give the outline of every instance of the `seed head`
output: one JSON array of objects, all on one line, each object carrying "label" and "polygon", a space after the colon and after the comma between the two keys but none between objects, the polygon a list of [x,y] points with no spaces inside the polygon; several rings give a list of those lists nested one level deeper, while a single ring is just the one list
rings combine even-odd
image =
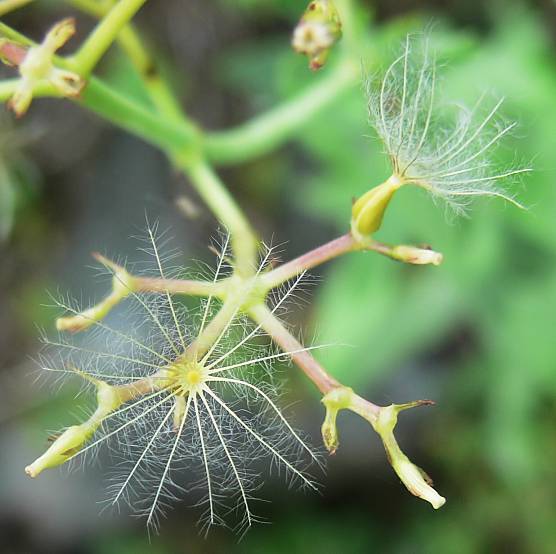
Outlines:
[{"label": "seed head", "polygon": [[[103,263],[127,290],[125,297],[127,321],[111,326],[101,318],[80,311],[67,302],[60,303],[71,315],[84,314],[92,325],[85,335],[89,344],[81,345],[63,339],[47,342],[54,355],[44,357],[42,365],[45,370],[80,376],[97,389],[97,406],[88,420],[68,428],[39,459],[28,467],[28,474],[34,478],[44,469],[73,460],[81,460],[99,446],[108,446],[111,456],[118,461],[111,477],[109,503],[127,502],[135,511],[145,515],[149,526],[156,526],[161,511],[185,489],[202,489],[204,494],[190,497],[207,508],[202,518],[208,525],[227,524],[226,514],[242,514],[237,523],[242,530],[256,521],[253,511],[253,492],[262,484],[259,472],[264,460],[284,472],[289,482],[315,489],[316,485],[305,469],[313,462],[320,464],[318,457],[281,412],[274,361],[287,358],[288,353],[271,352],[260,328],[251,324],[236,309],[206,348],[200,349],[198,338],[211,333],[213,317],[221,309],[220,300],[208,297],[199,310],[187,310],[168,294],[144,295],[129,287],[128,273],[103,259]],[[220,255],[214,281],[227,277],[227,240]],[[150,231],[152,240],[150,249],[162,278],[167,278],[154,238],[154,232]],[[275,311],[281,309],[284,301],[294,292],[291,288],[274,306]],[[267,264],[270,252],[261,267]]]},{"label": "seed head", "polygon": [[436,197],[445,200],[456,212],[463,213],[474,196],[493,196],[500,197],[521,207],[502,185],[531,170],[530,168],[509,168],[503,171],[496,168],[491,155],[503,137],[512,131],[516,124],[503,121],[498,114],[502,99],[487,108],[484,94],[471,109],[459,105],[453,106],[449,109],[440,105],[437,96],[437,67],[427,39],[418,40],[408,36],[402,53],[388,68],[381,80],[370,80],[367,85],[368,102],[370,122],[383,142],[391,162],[394,176],[404,184],[414,184],[426,190]]}]

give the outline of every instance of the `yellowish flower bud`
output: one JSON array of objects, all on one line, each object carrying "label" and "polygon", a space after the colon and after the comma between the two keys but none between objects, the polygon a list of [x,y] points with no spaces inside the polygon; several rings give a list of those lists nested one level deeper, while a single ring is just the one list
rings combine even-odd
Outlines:
[{"label": "yellowish flower bud", "polygon": [[403,245],[399,245],[392,248],[391,257],[405,263],[420,265],[424,265],[431,264],[437,266],[441,264],[443,260],[442,254],[431,249]]},{"label": "yellowish flower bud", "polygon": [[352,219],[351,224],[352,232],[356,238],[362,236],[367,236],[371,235],[379,229],[382,223],[383,217],[386,209],[395,192],[404,184],[397,176],[391,176],[388,180],[370,190],[362,196],[353,204],[352,211]]},{"label": "yellowish flower bud", "polygon": [[336,424],[337,415],[340,410],[350,408],[353,396],[353,390],[348,387],[337,387],[323,397],[322,402],[326,408],[326,412],[325,419],[322,425],[321,430],[324,444],[330,454],[334,454],[339,446],[339,439]]},{"label": "yellowish flower bud", "polygon": [[97,386],[97,408],[88,420],[82,424],[69,427],[55,440],[45,453],[31,464],[25,468],[25,472],[33,478],[39,475],[43,470],[61,465],[73,457],[95,432],[102,422],[110,413],[118,408],[126,398],[120,394],[116,388],[102,381],[95,379],[76,369],[74,370],[83,377]]},{"label": "yellowish flower bud", "polygon": [[373,424],[376,431],[381,437],[390,463],[402,482],[412,494],[427,501],[436,509],[440,508],[446,501],[445,497],[440,496],[432,486],[432,482],[425,472],[411,462],[401,450],[394,436],[393,431],[396,425],[399,412],[406,409],[423,405],[431,404],[431,401],[419,401],[401,405],[391,405],[380,409],[377,419]]},{"label": "yellowish flower bud", "polygon": [[70,457],[78,451],[82,444],[88,440],[92,432],[86,424],[72,426],[68,428],[57,438],[46,452],[31,464],[25,468],[25,473],[33,478],[39,475],[43,470],[61,465],[67,461]]},{"label": "yellowish flower bud", "polygon": [[309,65],[312,70],[320,69],[325,64],[331,49],[342,36],[342,25],[336,8],[331,0],[315,0],[309,4],[294,31],[292,39],[292,46],[296,52],[306,55],[309,59]]}]

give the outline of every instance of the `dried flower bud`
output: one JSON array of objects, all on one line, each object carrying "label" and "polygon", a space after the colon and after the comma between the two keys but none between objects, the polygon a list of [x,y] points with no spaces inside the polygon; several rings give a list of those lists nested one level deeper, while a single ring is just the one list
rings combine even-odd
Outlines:
[{"label": "dried flower bud", "polygon": [[390,256],[395,259],[406,263],[418,265],[426,265],[431,264],[437,266],[441,264],[443,260],[442,254],[429,248],[421,248],[404,245],[399,245],[392,248]]},{"label": "dried flower bud", "polygon": [[315,0],[309,4],[294,31],[292,41],[292,46],[296,52],[309,56],[309,69],[318,70],[325,64],[331,49],[342,36],[342,25],[336,8],[331,0]]},{"label": "dried flower bud", "polygon": [[377,419],[373,424],[376,431],[381,437],[390,463],[401,480],[408,490],[414,495],[427,501],[436,509],[440,508],[446,501],[444,497],[440,496],[432,486],[432,481],[424,471],[410,461],[407,457],[401,450],[394,436],[393,431],[397,422],[398,413],[403,410],[418,406],[431,404],[431,401],[417,401],[406,404],[398,405],[391,405],[380,409]]},{"label": "dried flower bud", "polygon": [[67,42],[75,32],[75,24],[73,19],[67,18],[56,24],[47,34],[42,44],[29,48],[26,52],[20,45],[4,41],[1,45],[2,59],[10,64],[19,66],[19,72],[21,76],[19,86],[10,100],[9,105],[18,116],[24,115],[32,101],[35,87],[38,83],[47,82],[51,84],[60,95],[68,97],[75,97],[80,93],[84,85],[83,79],[77,73],[55,67],[53,59],[56,51]]}]

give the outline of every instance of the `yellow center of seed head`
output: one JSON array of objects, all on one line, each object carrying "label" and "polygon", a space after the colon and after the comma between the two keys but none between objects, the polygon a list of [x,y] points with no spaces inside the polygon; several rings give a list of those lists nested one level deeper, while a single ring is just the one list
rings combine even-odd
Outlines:
[{"label": "yellow center of seed head", "polygon": [[185,375],[185,379],[188,384],[191,385],[196,385],[200,383],[202,379],[202,376],[200,371],[196,368],[192,368],[188,370],[187,370]]},{"label": "yellow center of seed head", "polygon": [[179,394],[185,394],[195,389],[204,382],[206,373],[205,368],[197,362],[186,361],[188,362],[181,362],[174,365],[174,372],[176,384],[179,388]]}]

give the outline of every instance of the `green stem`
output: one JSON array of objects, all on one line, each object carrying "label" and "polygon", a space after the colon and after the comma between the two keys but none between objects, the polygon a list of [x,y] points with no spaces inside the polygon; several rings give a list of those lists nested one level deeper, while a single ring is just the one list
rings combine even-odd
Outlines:
[{"label": "green stem", "polygon": [[231,235],[231,245],[235,260],[235,271],[243,277],[251,276],[256,271],[257,239],[249,223],[218,176],[209,164],[200,157],[192,160],[186,152],[186,155],[178,155],[174,158],[175,164],[188,175],[196,189],[205,202]]},{"label": "green stem", "polygon": [[319,112],[324,109],[358,81],[358,70],[351,61],[345,60],[316,83],[309,87],[301,93],[290,100],[232,130],[210,133],[206,135],[204,146],[208,158],[216,163],[237,164],[271,151],[286,141],[293,133],[304,125]]},{"label": "green stem", "polygon": [[5,101],[9,99],[13,95],[17,89],[20,83],[20,79],[10,79],[6,80],[0,81],[0,101]]},{"label": "green stem", "polygon": [[194,129],[180,122],[173,122],[161,117],[147,107],[133,100],[93,77],[89,82],[78,102],[118,126],[142,138],[149,143],[158,147],[167,152],[177,151],[193,145],[198,140]]},{"label": "green stem", "polygon": [[2,0],[0,3],[0,16],[3,16],[8,13],[26,5],[34,0]]},{"label": "green stem", "polygon": [[147,0],[119,0],[101,21],[87,38],[77,53],[71,59],[71,65],[73,69],[85,77],[90,74],[96,65],[112,44],[116,39],[122,29],[124,28],[146,1]]},{"label": "green stem", "polygon": [[176,165],[188,175],[197,191],[215,215],[232,235],[231,242],[237,265],[238,272],[243,275],[252,274],[256,266],[257,241],[251,227],[220,179],[212,169],[202,158],[196,147],[198,139],[193,128],[183,122],[173,123],[161,117],[105,85],[98,80],[92,77],[80,101],[84,105],[103,117],[164,150]]},{"label": "green stem", "polygon": [[[184,124],[188,123],[193,128],[193,124],[186,119],[179,102],[164,79],[160,75],[158,65],[132,24],[130,23],[121,29],[117,39],[123,51],[129,59],[142,80],[150,97],[158,111],[170,119],[181,120]],[[101,18],[109,12],[110,6],[91,0],[66,0],[73,6],[94,17]]]},{"label": "green stem", "polygon": [[0,33],[2,37],[6,38],[27,46],[32,46],[36,43],[29,38],[13,29],[4,23],[0,21]]},{"label": "green stem", "polygon": [[186,359],[191,359],[200,360],[211,348],[215,342],[219,341],[221,336],[234,318],[238,311],[240,303],[238,298],[228,298],[223,303],[220,309],[217,313],[210,321],[197,337],[187,348],[183,356]]},{"label": "green stem", "polygon": [[[150,59],[139,37],[132,24],[126,24],[120,31],[116,39],[120,44],[122,49],[133,62],[134,66],[138,68],[140,73],[147,72],[150,64]],[[95,0],[65,0],[69,4],[83,12],[99,19],[105,16],[109,11],[112,6],[101,4]]]}]

